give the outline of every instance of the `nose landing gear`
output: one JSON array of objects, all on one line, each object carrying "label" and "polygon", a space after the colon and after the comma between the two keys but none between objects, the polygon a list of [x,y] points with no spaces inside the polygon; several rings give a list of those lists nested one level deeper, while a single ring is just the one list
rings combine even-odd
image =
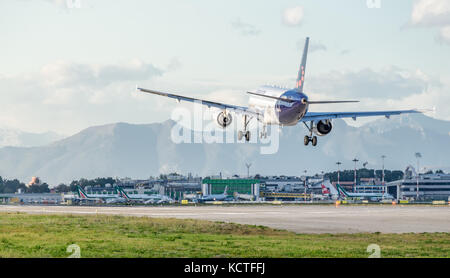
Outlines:
[{"label": "nose landing gear", "polygon": [[239,141],[242,140],[243,137],[245,137],[245,139],[248,143],[250,140],[250,131],[238,131],[238,139]]}]

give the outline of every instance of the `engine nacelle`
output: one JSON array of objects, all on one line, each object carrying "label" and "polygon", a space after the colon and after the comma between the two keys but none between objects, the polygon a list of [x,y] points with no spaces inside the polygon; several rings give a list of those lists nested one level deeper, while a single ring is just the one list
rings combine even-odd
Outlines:
[{"label": "engine nacelle", "polygon": [[230,113],[220,112],[217,116],[217,122],[220,127],[225,128],[229,125],[230,125],[232,121],[232,117]]},{"label": "engine nacelle", "polygon": [[331,120],[321,120],[316,123],[315,124],[313,130],[314,133],[319,136],[323,136],[326,135],[331,132],[332,128],[332,125]]}]

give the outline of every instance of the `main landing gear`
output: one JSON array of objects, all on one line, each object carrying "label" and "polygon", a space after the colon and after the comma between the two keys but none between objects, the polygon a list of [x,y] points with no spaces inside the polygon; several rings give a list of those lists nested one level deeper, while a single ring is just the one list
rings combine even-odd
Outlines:
[{"label": "main landing gear", "polygon": [[309,143],[310,141],[312,144],[312,146],[316,146],[317,144],[317,136],[314,136],[312,135],[313,131],[313,123],[312,120],[310,126],[308,126],[304,121],[305,126],[306,126],[310,133],[310,134],[308,137],[307,134],[304,138],[304,144],[306,147]]},{"label": "main landing gear", "polygon": [[246,115],[244,115],[244,130],[242,131],[238,131],[238,140],[241,141],[244,136],[247,143],[248,142],[250,141],[250,131],[247,130],[249,122],[250,122],[251,118],[250,116],[250,118]]},{"label": "main landing gear", "polygon": [[305,136],[304,139],[304,145],[306,146],[310,143],[308,142],[312,142],[312,146],[316,146],[317,144],[317,137],[315,136],[309,137],[311,136]]}]

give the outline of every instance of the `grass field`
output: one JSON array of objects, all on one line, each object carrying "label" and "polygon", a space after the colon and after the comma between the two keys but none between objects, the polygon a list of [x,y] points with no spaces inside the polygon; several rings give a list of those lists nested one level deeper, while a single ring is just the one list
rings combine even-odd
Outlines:
[{"label": "grass field", "polygon": [[254,257],[368,257],[366,250],[369,244],[380,245],[381,257],[450,257],[450,233],[392,234],[369,233],[353,234],[297,234],[287,231],[271,229],[266,227],[194,220],[147,218],[116,216],[35,215],[16,213],[0,213],[0,257],[68,257],[66,250],[69,245],[76,244],[80,247],[81,257]]}]

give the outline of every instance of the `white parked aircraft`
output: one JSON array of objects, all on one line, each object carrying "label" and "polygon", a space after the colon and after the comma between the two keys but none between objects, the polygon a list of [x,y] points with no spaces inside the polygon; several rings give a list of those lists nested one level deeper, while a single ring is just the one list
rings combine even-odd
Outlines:
[{"label": "white parked aircraft", "polygon": [[170,198],[166,196],[158,194],[151,195],[147,194],[130,194],[130,195],[124,191],[121,187],[117,186],[116,189],[118,192],[120,197],[124,199],[129,202],[141,202],[145,204],[149,204],[158,203],[156,204],[165,203],[170,203],[174,201]]},{"label": "white parked aircraft", "polygon": [[311,141],[313,146],[317,146],[317,137],[312,134],[323,136],[329,134],[332,129],[332,119],[341,118],[353,118],[373,116],[384,116],[388,118],[392,115],[398,115],[404,113],[420,113],[423,111],[415,110],[403,110],[359,112],[309,112],[309,106],[321,104],[359,102],[357,101],[341,101],[337,100],[327,101],[318,101],[310,100],[303,90],[309,41],[307,37],[305,45],[295,88],[289,89],[271,86],[262,86],[258,90],[246,92],[251,95],[248,106],[239,106],[189,97],[153,90],[145,89],[137,87],[139,91],[158,95],[173,98],[179,101],[200,102],[204,105],[219,109],[216,116],[218,125],[224,128],[230,125],[232,121],[232,116],[230,112],[242,115],[244,124],[243,129],[238,132],[238,139],[241,140],[244,136],[247,142],[250,140],[250,132],[248,129],[248,125],[251,119],[256,118],[259,122],[263,123],[263,130],[260,135],[262,138],[267,136],[266,125],[293,126],[300,122],[304,123],[310,133],[304,137],[304,144],[308,145]]},{"label": "white parked aircraft", "polygon": [[126,203],[127,201],[126,199],[121,197],[120,195],[100,194],[87,194],[84,189],[83,189],[79,186],[77,186],[77,190],[78,198],[75,199],[79,201],[85,200],[98,201],[105,202],[109,204],[120,203]]}]

